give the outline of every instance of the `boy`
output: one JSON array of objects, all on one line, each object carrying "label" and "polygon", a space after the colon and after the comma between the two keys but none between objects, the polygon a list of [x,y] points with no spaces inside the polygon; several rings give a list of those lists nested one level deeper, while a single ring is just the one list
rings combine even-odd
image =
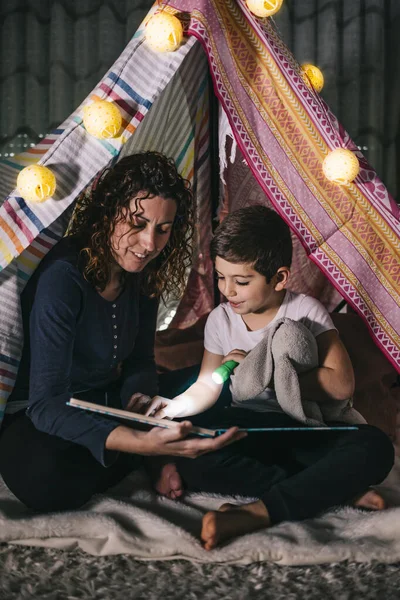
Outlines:
[{"label": "boy", "polygon": [[[146,413],[169,418],[184,418],[206,411],[215,404],[222,391],[222,385],[214,382],[211,375],[218,366],[231,359],[240,362],[260,342],[269,326],[276,320],[285,317],[302,322],[316,337],[319,356],[319,366],[299,376],[301,397],[319,401],[346,400],[352,396],[354,389],[354,376],[351,362],[326,309],[316,299],[287,290],[292,254],[292,243],[288,226],[274,211],[262,206],[252,206],[230,213],[217,229],[211,244],[211,257],[214,262],[220,292],[228,299],[211,312],[206,324],[204,341],[205,351],[198,379],[184,393],[169,401],[153,399]],[[393,463],[393,447],[384,433],[364,424],[355,432],[294,432],[251,434],[234,448],[198,458],[193,465],[181,458],[176,463],[187,485],[209,491],[256,496],[261,500],[239,508],[227,505],[204,515],[202,537],[206,549],[211,549],[221,540],[284,520],[299,520],[310,517],[336,504],[347,502],[385,478]],[[284,413],[278,403],[273,389],[267,389],[244,407],[232,396],[231,408],[218,412],[209,411],[215,424],[280,427],[297,426],[297,422]],[[164,491],[170,485],[171,497],[180,496],[182,484],[174,466],[166,465],[157,489]],[[383,500],[374,492],[368,492],[357,504],[377,509],[384,507]],[[197,424],[211,424],[206,414]]]}]

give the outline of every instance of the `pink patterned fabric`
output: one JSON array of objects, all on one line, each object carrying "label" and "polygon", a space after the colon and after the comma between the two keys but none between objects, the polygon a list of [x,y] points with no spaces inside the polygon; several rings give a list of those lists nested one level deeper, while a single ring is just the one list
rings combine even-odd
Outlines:
[{"label": "pink patterned fabric", "polygon": [[[207,55],[216,93],[229,120],[236,141],[255,178],[275,208],[288,223],[302,244],[307,254],[345,299],[365,319],[374,340],[395,366],[400,371],[400,303],[399,284],[400,278],[399,209],[380,180],[319,96],[303,82],[299,66],[274,30],[269,20],[258,19],[249,12],[244,0],[176,0],[171,4],[178,10],[192,14],[188,32],[200,41]],[[361,164],[360,174],[352,184],[339,186],[328,181],[323,174],[322,163],[329,150],[344,146],[356,152]]]}]

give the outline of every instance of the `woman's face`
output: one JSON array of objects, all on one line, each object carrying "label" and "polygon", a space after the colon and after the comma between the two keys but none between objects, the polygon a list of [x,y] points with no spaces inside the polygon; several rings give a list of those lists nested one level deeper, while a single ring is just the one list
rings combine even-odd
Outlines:
[{"label": "woman's face", "polygon": [[151,196],[146,198],[147,193],[139,193],[137,197],[131,199],[129,209],[124,209],[111,237],[111,246],[114,257],[119,266],[125,271],[134,273],[139,272],[164,249],[170,237],[177,208],[176,202],[172,199],[166,199],[159,196]]}]

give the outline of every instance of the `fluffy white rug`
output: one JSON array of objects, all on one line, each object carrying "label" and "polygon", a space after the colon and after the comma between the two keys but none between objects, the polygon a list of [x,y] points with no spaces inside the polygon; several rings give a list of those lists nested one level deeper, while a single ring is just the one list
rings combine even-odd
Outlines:
[{"label": "fluffy white rug", "polygon": [[210,552],[204,551],[199,540],[201,518],[206,510],[218,507],[226,498],[202,494],[188,494],[181,503],[158,497],[150,488],[144,474],[138,472],[127,478],[107,495],[98,495],[80,511],[58,513],[50,515],[31,515],[0,482],[0,542],[67,549],[78,547],[92,555],[130,554],[139,559],[174,559],[183,558],[198,562],[245,564],[256,561],[271,561],[284,565],[297,565],[331,563],[346,560],[361,562],[378,561],[384,563],[400,561],[400,458],[380,490],[392,508],[379,513],[365,512],[350,507],[336,509],[318,518],[298,523],[283,523],[275,527],[237,538]]}]

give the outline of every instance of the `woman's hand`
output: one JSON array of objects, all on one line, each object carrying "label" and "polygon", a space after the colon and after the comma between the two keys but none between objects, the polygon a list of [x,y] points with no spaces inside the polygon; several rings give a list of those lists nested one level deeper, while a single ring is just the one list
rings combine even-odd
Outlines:
[{"label": "woman's hand", "polygon": [[221,435],[214,438],[201,438],[197,436],[187,439],[194,426],[188,421],[170,423],[173,427],[169,428],[154,427],[148,432],[137,431],[122,425],[115,428],[107,437],[105,446],[107,450],[117,451],[148,456],[178,456],[190,458],[195,458],[206,453],[218,450],[247,436],[247,432],[239,432],[237,427],[233,427]]},{"label": "woman's hand", "polygon": [[247,356],[248,352],[245,351],[240,349],[235,349],[231,351],[222,359],[222,364],[226,362],[231,360],[235,361],[239,363]]},{"label": "woman's hand", "polygon": [[156,455],[180,456],[190,458],[195,458],[203,454],[218,450],[247,436],[246,432],[239,432],[237,427],[233,427],[223,434],[214,438],[205,438],[195,437],[187,439],[190,434],[193,427],[192,423],[188,421],[177,423],[171,429],[156,427],[145,433],[140,454],[151,456]]}]

